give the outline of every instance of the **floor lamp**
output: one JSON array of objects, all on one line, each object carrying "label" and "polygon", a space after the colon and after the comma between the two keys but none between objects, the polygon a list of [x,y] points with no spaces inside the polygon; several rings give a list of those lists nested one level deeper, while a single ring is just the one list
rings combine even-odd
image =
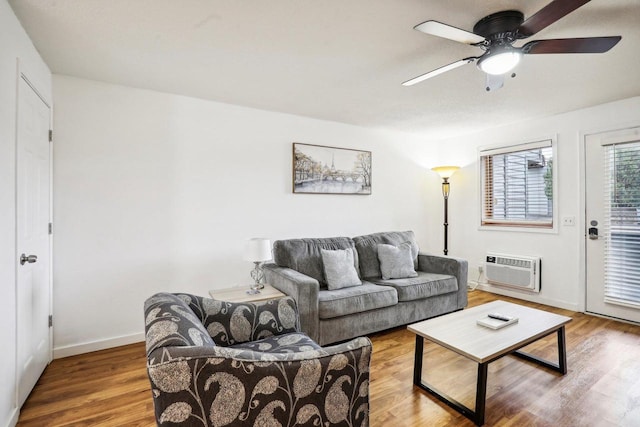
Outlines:
[{"label": "floor lamp", "polygon": [[443,180],[442,187],[442,192],[444,199],[444,255],[448,255],[448,200],[450,191],[450,187],[449,178],[460,168],[457,166],[441,166],[432,168],[433,171],[437,173],[441,176]]}]

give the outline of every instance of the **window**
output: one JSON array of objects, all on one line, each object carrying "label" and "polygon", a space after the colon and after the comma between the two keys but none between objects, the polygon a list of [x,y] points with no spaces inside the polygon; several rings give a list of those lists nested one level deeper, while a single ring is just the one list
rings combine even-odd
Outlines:
[{"label": "window", "polygon": [[553,149],[551,140],[546,140],[525,144],[480,151],[480,160],[482,175],[482,225],[536,227],[553,228]]}]

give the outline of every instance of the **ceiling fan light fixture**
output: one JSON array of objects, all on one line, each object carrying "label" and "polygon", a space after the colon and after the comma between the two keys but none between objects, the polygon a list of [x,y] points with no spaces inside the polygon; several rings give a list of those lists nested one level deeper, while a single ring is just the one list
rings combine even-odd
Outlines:
[{"label": "ceiling fan light fixture", "polygon": [[482,57],[478,62],[478,67],[487,74],[496,75],[500,75],[510,72],[519,62],[522,55],[519,51],[511,49],[502,49],[493,53],[491,52],[487,55]]}]

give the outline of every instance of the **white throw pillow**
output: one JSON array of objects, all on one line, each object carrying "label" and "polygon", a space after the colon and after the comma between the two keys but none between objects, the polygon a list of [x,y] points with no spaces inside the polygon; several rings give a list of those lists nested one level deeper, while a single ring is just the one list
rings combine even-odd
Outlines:
[{"label": "white throw pillow", "polygon": [[377,246],[381,273],[383,280],[416,277],[418,275],[414,268],[414,264],[412,252],[411,244],[407,242],[397,246],[386,244],[378,244]]},{"label": "white throw pillow", "polygon": [[329,250],[321,249],[321,255],[323,263],[325,277],[327,284],[329,290],[333,290],[360,285],[362,284],[355,267],[353,249],[337,250]]}]

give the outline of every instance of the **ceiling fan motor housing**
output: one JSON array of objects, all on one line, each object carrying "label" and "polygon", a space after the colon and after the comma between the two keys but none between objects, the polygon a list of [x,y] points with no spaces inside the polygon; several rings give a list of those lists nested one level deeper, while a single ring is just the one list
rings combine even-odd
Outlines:
[{"label": "ceiling fan motor housing", "polygon": [[491,45],[496,44],[509,44],[517,39],[517,31],[519,27],[524,21],[524,17],[523,13],[515,10],[508,10],[495,13],[487,16],[483,18],[474,25],[473,32],[474,33],[484,37],[489,41]]}]

